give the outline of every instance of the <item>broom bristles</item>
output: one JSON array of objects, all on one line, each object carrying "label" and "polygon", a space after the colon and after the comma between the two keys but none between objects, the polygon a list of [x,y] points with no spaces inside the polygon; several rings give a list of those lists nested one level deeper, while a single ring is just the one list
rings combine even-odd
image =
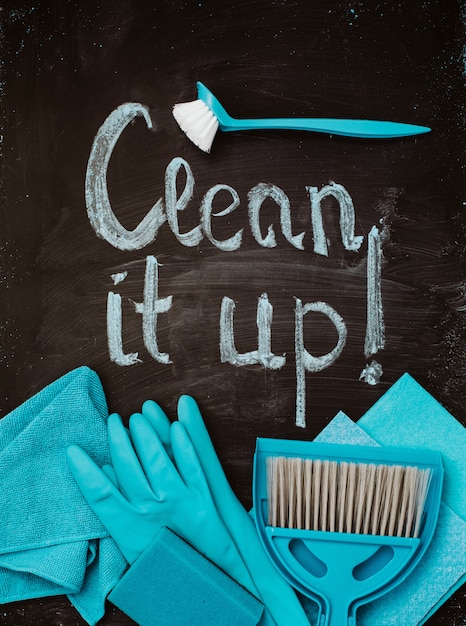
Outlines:
[{"label": "broom bristles", "polygon": [[268,524],[277,527],[337,532],[405,537],[418,537],[432,470],[410,466],[347,462],[307,459],[292,457],[267,457],[268,508]]},{"label": "broom bristles", "polygon": [[209,153],[219,125],[217,118],[202,100],[175,104],[173,108],[173,115],[182,130],[195,145],[205,152]]}]

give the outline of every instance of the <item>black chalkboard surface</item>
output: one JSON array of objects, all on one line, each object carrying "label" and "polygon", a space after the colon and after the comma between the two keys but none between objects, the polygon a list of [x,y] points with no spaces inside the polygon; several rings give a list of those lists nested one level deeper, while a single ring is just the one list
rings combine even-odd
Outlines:
[{"label": "black chalkboard surface", "polygon": [[[1,412],[2,416],[58,377],[83,364],[92,367],[101,378],[111,410],[126,418],[148,398],[157,399],[172,416],[180,393],[196,397],[223,464],[238,496],[250,506],[251,461],[256,436],[311,439],[341,410],[356,421],[404,372],[408,372],[465,425],[463,396],[465,384],[463,149],[462,3],[453,0],[371,1],[186,0],[18,1],[1,2],[2,101],[1,356]],[[209,155],[198,149],[179,128],[172,115],[173,104],[197,99],[196,81],[205,83],[235,117],[319,117],[391,120],[432,127],[430,134],[386,140],[360,139],[299,131],[218,132]],[[5,605],[0,613],[0,625],[79,624],[83,621],[62,597]],[[427,624],[449,626],[466,616],[464,588],[429,620]],[[126,116],[106,166],[96,138],[119,111]],[[128,619],[110,607],[101,624],[128,624]],[[109,198],[99,195],[105,174]],[[101,226],[105,214],[112,227]]]}]

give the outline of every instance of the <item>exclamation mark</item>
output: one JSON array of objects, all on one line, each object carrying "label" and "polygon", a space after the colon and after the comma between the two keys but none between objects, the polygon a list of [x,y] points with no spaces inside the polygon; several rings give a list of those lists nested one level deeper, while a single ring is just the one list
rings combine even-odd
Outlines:
[{"label": "exclamation mark", "polygon": [[[376,226],[373,226],[368,236],[367,279],[367,312],[366,333],[364,347],[364,353],[367,359],[385,347],[385,332],[381,288],[381,268],[382,256],[380,234]],[[374,359],[371,363],[366,365],[360,376],[360,380],[363,380],[371,385],[376,385],[379,381],[383,373],[382,366]]]}]

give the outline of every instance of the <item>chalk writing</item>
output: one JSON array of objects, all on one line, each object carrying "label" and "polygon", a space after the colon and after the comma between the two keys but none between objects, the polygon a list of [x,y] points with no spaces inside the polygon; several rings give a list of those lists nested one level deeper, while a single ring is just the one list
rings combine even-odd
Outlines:
[{"label": "chalk writing", "polygon": [[[211,221],[211,215],[218,217],[225,216],[231,213],[239,206],[240,202],[239,195],[235,189],[227,185],[217,184],[207,191],[201,203],[200,209],[201,217],[201,226],[203,231],[211,243],[218,249],[226,251],[232,251],[236,250],[241,246],[242,240],[243,229],[239,230],[233,236],[226,240],[220,241],[214,238],[212,234]],[[212,213],[212,206],[214,199],[223,190],[232,196],[232,202],[224,209],[216,213]]]},{"label": "chalk writing", "polygon": [[228,363],[237,366],[260,364],[269,369],[279,369],[285,364],[286,360],[284,356],[277,356],[272,353],[271,348],[271,325],[273,313],[273,308],[268,299],[267,294],[263,293],[258,301],[256,322],[258,330],[258,349],[250,352],[239,354],[235,348],[233,324],[233,316],[236,305],[234,301],[228,297],[224,297],[222,301],[220,319],[220,348],[221,362]]},{"label": "chalk writing", "polygon": [[146,107],[137,103],[127,103],[120,106],[109,115],[95,137],[88,162],[85,181],[85,197],[89,220],[97,235],[110,243],[117,249],[126,250],[138,250],[152,242],[166,217],[162,209],[163,205],[161,198],[157,202],[133,231],[126,230],[117,219],[112,209],[108,195],[107,182],[107,170],[113,150],[122,132],[135,117],[142,116],[145,120],[148,128],[152,128],[152,122]]},{"label": "chalk writing", "polygon": [[[165,174],[165,209],[169,225],[179,242],[188,247],[193,247],[199,244],[204,236],[199,225],[186,233],[181,233],[179,229],[178,218],[178,212],[184,211],[192,197],[194,188],[194,178],[190,166],[184,159],[178,157],[173,159],[167,166]],[[182,168],[185,173],[185,185],[179,198],[177,196],[177,184],[178,174]]]},{"label": "chalk writing", "polygon": [[126,271],[124,272],[116,273],[111,275],[114,285],[116,285],[124,281],[128,274],[128,272]]},{"label": "chalk writing", "polygon": [[158,264],[155,256],[148,256],[146,259],[146,268],[144,286],[144,298],[142,303],[135,303],[136,312],[142,314],[142,323],[144,344],[150,355],[157,361],[161,363],[167,364],[171,362],[168,354],[159,351],[157,337],[157,320],[158,314],[167,312],[172,307],[172,295],[159,300],[158,293]]},{"label": "chalk writing", "polygon": [[[331,306],[324,302],[316,302],[303,305],[300,299],[297,299],[295,313],[295,337],[296,371],[297,388],[296,397],[296,425],[300,427],[305,427],[306,423],[305,418],[305,401],[306,397],[305,376],[305,372],[318,372],[328,367],[335,362],[340,355],[346,343],[347,331],[346,326],[343,319]],[[338,340],[332,351],[324,355],[317,357],[310,354],[304,346],[303,328],[304,316],[310,312],[316,312],[327,316],[334,325],[338,334]]]},{"label": "chalk writing", "polygon": [[382,256],[380,234],[377,228],[373,226],[368,236],[367,277],[367,313],[366,332],[364,350],[365,357],[375,354],[385,346],[385,334],[382,303],[381,286],[381,262]]},{"label": "chalk writing", "polygon": [[248,205],[251,230],[257,242],[264,247],[273,247],[277,246],[273,226],[269,225],[267,231],[267,236],[264,238],[261,233],[259,216],[260,208],[267,197],[271,198],[280,206],[280,222],[282,231],[287,241],[297,248],[303,250],[304,248],[302,243],[305,233],[293,236],[291,230],[291,223],[290,202],[286,194],[278,187],[274,185],[264,183],[260,183],[249,191],[248,195],[249,203]]},{"label": "chalk writing", "polygon": [[[123,131],[137,117],[141,115],[150,131],[153,123],[146,107],[137,103],[128,103],[120,106],[109,115],[97,133],[90,152],[85,181],[85,196],[89,221],[96,234],[117,249],[124,251],[139,250],[154,243],[162,225],[167,224],[180,245],[194,248],[205,238],[217,249],[227,252],[238,250],[242,246],[244,229],[240,228],[229,238],[221,240],[213,236],[212,220],[228,216],[240,206],[241,198],[235,188],[227,184],[215,184],[206,191],[199,205],[199,223],[186,232],[180,232],[179,213],[187,210],[194,194],[195,180],[189,163],[181,157],[172,158],[165,169],[163,197],[159,197],[133,231],[125,229],[112,210],[107,187],[107,172],[111,156]],[[295,295],[294,319],[296,387],[296,426],[306,427],[306,374],[319,372],[335,363],[345,347],[348,331],[342,316],[325,301],[304,303]],[[219,349],[221,362],[238,367],[257,365],[267,369],[278,370],[286,364],[286,354],[276,355],[271,350],[273,307],[266,292],[258,297],[256,320],[257,332],[257,348],[241,353],[236,349],[234,326],[235,301],[226,295],[221,299],[219,319]],[[331,182],[320,189],[309,185],[304,186],[309,198],[314,254],[329,256],[329,241],[325,232],[323,216],[323,199],[331,197],[338,202],[340,234],[344,249],[358,253],[365,237],[355,234],[355,210],[351,196],[341,184]],[[273,248],[278,245],[273,223],[264,228],[261,222],[261,208],[268,198],[276,203],[279,209],[281,231],[286,241],[297,250],[304,250],[305,231],[293,235],[291,204],[286,192],[275,184],[260,182],[247,192],[249,228],[255,240],[263,248]],[[142,315],[142,338],[149,355],[160,364],[167,365],[172,362],[168,353],[160,350],[157,334],[158,315],[170,311],[173,296],[158,298],[158,263],[155,256],[147,255],[142,302],[133,302],[135,313]],[[366,358],[384,347],[384,327],[381,288],[381,255],[380,234],[374,225],[368,236],[367,271],[367,315],[364,351]],[[122,295],[110,290],[107,299],[107,334],[110,360],[120,366],[131,366],[141,362],[137,352],[125,353],[123,343]],[[337,340],[332,350],[323,355],[315,356],[306,348],[304,338],[304,317],[312,313],[325,316],[337,330]],[[362,371],[360,379],[375,385],[382,375],[382,367],[374,361]],[[115,286],[127,279],[127,271],[111,275]]]},{"label": "chalk writing", "polygon": [[[305,372],[318,372],[330,366],[340,355],[346,342],[347,332],[343,319],[331,306],[324,302],[316,302],[303,305],[301,299],[296,299],[295,320],[295,355],[297,388],[296,397],[296,426],[305,427],[306,423],[305,417],[306,393]],[[260,364],[267,369],[279,369],[286,363],[286,356],[275,356],[271,351],[271,327],[273,308],[268,299],[267,294],[262,294],[258,301],[256,322],[258,330],[258,349],[253,351],[239,354],[235,348],[233,324],[233,316],[236,305],[234,301],[227,297],[223,297],[220,318],[220,345],[221,361],[237,366]],[[304,316],[311,312],[319,313],[328,317],[336,328],[338,335],[338,341],[332,351],[324,355],[316,357],[309,353],[304,344]]]},{"label": "chalk writing", "polygon": [[[146,265],[143,303],[134,302],[135,311],[142,315],[142,328],[144,345],[153,359],[166,365],[171,362],[168,353],[159,352],[157,336],[157,320],[158,314],[167,312],[172,307],[172,296],[159,299],[158,294],[158,264],[156,258],[150,255],[146,259]],[[137,353],[125,354],[123,350],[122,327],[122,307],[120,294],[109,292],[107,300],[107,330],[110,359],[117,364],[123,366],[133,365],[140,361]]]},{"label": "chalk writing", "polygon": [[[178,212],[185,211],[193,196],[195,181],[189,162],[180,157],[173,158],[165,169],[165,196],[159,198],[138,225],[131,231],[124,228],[112,210],[107,190],[107,170],[114,149],[124,129],[138,116],[144,117],[148,128],[152,129],[152,122],[146,107],[137,103],[128,103],[120,106],[110,114],[98,132],[92,146],[86,173],[85,194],[88,215],[91,225],[98,236],[120,250],[138,250],[144,248],[155,241],[160,228],[166,221],[177,239],[183,246],[192,247],[197,246],[205,236],[217,248],[226,251],[236,250],[241,246],[243,230],[239,230],[233,237],[222,242],[212,236],[211,217],[224,217],[232,213],[240,204],[239,194],[232,186],[217,183],[205,193],[199,208],[199,224],[186,233],[179,232]],[[322,218],[322,201],[330,196],[336,199],[340,208],[340,230],[344,248],[351,251],[358,251],[365,237],[354,235],[354,207],[350,194],[342,185],[333,182],[319,190],[313,186],[306,186],[310,200],[314,245],[314,252],[328,257],[328,245]],[[266,199],[271,198],[279,206],[281,231],[287,241],[297,249],[304,250],[303,240],[306,233],[292,234],[290,199],[280,187],[269,183],[260,182],[247,193],[249,225],[254,238],[261,247],[274,248],[277,244],[273,225],[268,225],[266,237],[262,235],[260,220],[260,209]],[[231,197],[231,201],[226,208],[216,213],[211,212],[213,201],[220,192],[225,192]],[[183,171],[184,186],[179,196],[177,191],[180,171]]]},{"label": "chalk writing", "polygon": [[109,353],[110,360],[118,365],[123,366],[133,365],[141,360],[138,357],[138,353],[133,353],[125,354],[123,349],[122,328],[122,300],[121,295],[113,292],[109,292],[107,298],[107,333]]},{"label": "chalk writing", "polygon": [[378,384],[383,373],[383,369],[380,363],[374,360],[372,360],[370,364],[366,365],[366,366],[362,371],[360,375],[359,380],[363,381],[372,386]]},{"label": "chalk writing", "polygon": [[363,241],[363,236],[354,236],[354,225],[355,219],[354,206],[350,195],[342,185],[331,182],[330,185],[325,186],[319,191],[317,187],[309,186],[306,187],[311,201],[311,216],[313,229],[314,247],[314,252],[324,256],[328,256],[328,244],[323,225],[322,210],[321,204],[323,199],[329,196],[333,196],[338,201],[340,208],[340,227],[343,244],[346,250],[358,251]]}]

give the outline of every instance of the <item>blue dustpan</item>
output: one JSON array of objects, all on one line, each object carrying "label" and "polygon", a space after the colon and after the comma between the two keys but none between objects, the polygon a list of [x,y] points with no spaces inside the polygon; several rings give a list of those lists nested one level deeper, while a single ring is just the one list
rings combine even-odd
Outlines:
[{"label": "blue dustpan", "polygon": [[[386,593],[406,578],[422,557],[432,538],[437,521],[443,478],[443,470],[440,454],[431,451],[391,448],[363,447],[300,441],[258,439],[254,461],[253,495],[256,526],[265,549],[279,571],[298,591],[317,602],[320,608],[318,626],[356,626],[356,610],[360,605],[372,601]],[[312,462],[323,460],[337,469],[349,464],[361,468],[378,467],[380,471],[403,471],[408,468],[429,477],[418,528],[405,533],[418,536],[389,536],[385,534],[365,533],[358,527],[352,526],[350,532],[330,529],[332,525],[328,520],[333,514],[327,489],[321,488],[319,495],[325,501],[324,530],[283,527],[283,521],[270,520],[270,503],[275,496],[271,487],[271,482],[287,481],[282,476],[270,475],[270,459],[294,459]],[[291,490],[293,502],[299,498],[298,490],[307,491],[300,473]]]}]

